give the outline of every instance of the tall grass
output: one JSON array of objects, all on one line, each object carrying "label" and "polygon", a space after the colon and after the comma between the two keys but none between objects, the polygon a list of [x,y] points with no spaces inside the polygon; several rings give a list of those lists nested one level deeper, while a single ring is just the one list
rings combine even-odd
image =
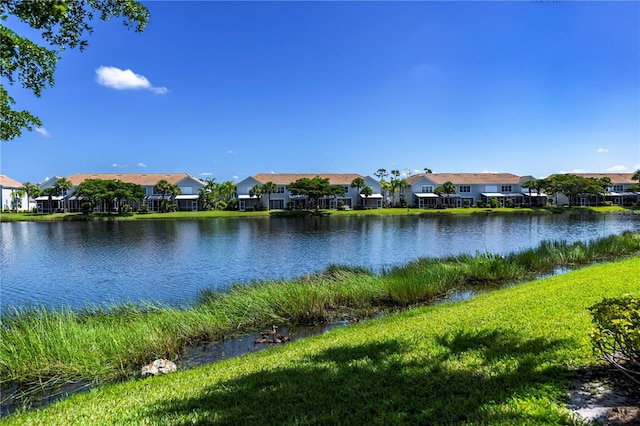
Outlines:
[{"label": "tall grass", "polygon": [[36,308],[11,308],[3,315],[0,327],[0,386],[23,386],[44,381],[71,381],[108,382],[134,376],[141,365],[159,357],[177,359],[184,346],[199,340],[215,340],[232,331],[254,329],[274,322],[294,324],[305,324],[329,321],[344,314],[366,315],[380,308],[395,306],[401,307],[430,301],[459,286],[497,285],[526,279],[559,266],[575,267],[593,262],[616,259],[640,253],[640,234],[629,232],[587,243],[545,242],[537,248],[505,256],[488,254],[464,255],[442,259],[421,259],[376,274],[364,268],[331,265],[323,272],[291,280],[260,281],[236,284],[224,292],[204,291],[193,306],[182,309],[159,305],[134,306],[129,304],[108,308],[88,308],[83,310]]}]

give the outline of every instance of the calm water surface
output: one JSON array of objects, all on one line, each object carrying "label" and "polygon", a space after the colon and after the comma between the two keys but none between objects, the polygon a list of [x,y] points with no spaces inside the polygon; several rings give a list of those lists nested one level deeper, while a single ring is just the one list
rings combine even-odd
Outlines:
[{"label": "calm water surface", "polygon": [[266,278],[290,278],[321,270],[330,264],[360,265],[379,271],[385,267],[399,265],[420,257],[440,257],[464,253],[488,252],[504,254],[537,246],[542,240],[586,241],[629,230],[640,231],[640,215],[588,215],[582,216],[551,215],[547,216],[418,217],[412,216],[281,218],[89,222],[21,223],[0,223],[0,302],[2,307],[41,304],[54,307],[68,305],[74,307],[125,302],[157,301],[175,305],[192,303],[202,288],[224,288],[235,282],[245,282]]}]

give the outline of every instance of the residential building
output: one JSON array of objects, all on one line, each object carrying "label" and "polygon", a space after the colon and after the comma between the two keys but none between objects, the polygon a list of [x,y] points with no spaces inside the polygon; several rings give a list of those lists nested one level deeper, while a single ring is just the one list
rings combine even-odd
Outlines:
[{"label": "residential building", "polygon": [[[532,203],[537,203],[537,199],[546,199],[546,194],[538,194],[535,190],[529,197],[529,191],[522,188],[521,184],[534,178],[530,176],[519,176],[507,173],[426,173],[412,176],[407,179],[408,186],[404,195],[409,205],[419,208],[433,208],[445,206],[452,207],[467,207],[474,206],[479,202],[484,205],[489,204],[493,198],[502,206],[515,206]],[[436,188],[443,185],[449,181],[455,186],[455,193],[449,194],[437,194]]]},{"label": "residential building", "polygon": [[[336,197],[324,197],[318,200],[318,208],[325,209],[334,209],[341,205],[347,208],[353,208],[359,205],[369,208],[382,208],[382,198],[379,182],[373,178],[351,173],[344,174],[310,173],[299,174],[293,173],[283,173],[279,174],[265,173],[249,177],[237,183],[238,207],[240,211],[251,210],[260,206],[268,207],[272,210],[290,208],[295,206],[312,207],[316,206],[309,206],[307,197],[302,195],[294,195],[287,189],[288,185],[302,178],[312,179],[317,176],[329,179],[329,183],[333,185],[342,185],[345,189],[345,195]],[[257,185],[263,185],[269,181],[277,185],[277,192],[270,194],[265,194],[260,197],[250,195],[251,189]],[[373,194],[368,197],[359,194],[357,188],[351,187],[351,183],[357,178],[362,178],[367,186],[371,187]]]},{"label": "residential building", "polygon": [[[66,193],[53,197],[40,196],[36,199],[39,212],[51,212],[56,209],[61,210],[66,206],[67,210],[71,212],[77,212],[82,211],[82,201],[73,195],[76,186],[88,179],[117,180],[122,182],[138,184],[142,187],[146,195],[144,200],[140,203],[134,200],[118,200],[118,207],[128,203],[136,210],[144,203],[150,211],[160,211],[163,195],[155,191],[154,187],[159,181],[164,180],[179,187],[181,194],[174,197],[169,194],[165,194],[164,198],[176,202],[177,210],[186,211],[195,211],[199,209],[198,199],[200,189],[204,187],[204,182],[186,173],[173,173],[165,174],[161,173],[125,174],[103,173],[101,174],[77,174],[67,177],[74,188]],[[55,187],[56,182],[62,178],[57,176],[39,184],[42,190],[49,187]],[[106,206],[99,206],[96,211],[106,211]]]},{"label": "residential building", "polygon": [[[585,178],[591,178],[598,179],[607,177],[611,180],[612,185],[606,189],[604,196],[596,196],[592,195],[578,196],[574,201],[573,205],[580,206],[592,206],[602,204],[605,202],[609,202],[614,205],[625,205],[629,206],[637,203],[640,199],[640,193],[627,191],[627,188],[639,182],[632,180],[633,173],[570,173],[573,175]],[[568,198],[564,194],[560,193],[555,195],[557,205],[566,205],[570,204]]]},{"label": "residential building", "polygon": [[23,184],[5,175],[0,175],[1,207],[2,211],[9,210],[15,210],[20,211],[31,210],[33,203],[31,203],[27,194],[23,190]]}]

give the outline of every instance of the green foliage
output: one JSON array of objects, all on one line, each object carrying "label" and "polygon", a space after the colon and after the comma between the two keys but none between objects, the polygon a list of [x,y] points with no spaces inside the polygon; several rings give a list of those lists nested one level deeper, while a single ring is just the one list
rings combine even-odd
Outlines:
[{"label": "green foliage", "polygon": [[96,14],[103,22],[112,18],[121,18],[126,26],[140,33],[144,30],[149,18],[149,13],[146,7],[134,0],[85,0],[63,1],[3,0],[0,4],[0,21],[5,22],[10,15],[39,32],[51,48],[42,46],[17,33],[4,25],[0,25],[1,60],[0,75],[2,82],[0,86],[0,139],[4,141],[11,140],[21,135],[23,129],[32,130],[33,126],[39,126],[43,123],[28,111],[16,111],[12,108],[16,101],[7,93],[5,85],[20,82],[23,88],[32,91],[38,98],[45,87],[54,85],[54,72],[62,51],[66,48],[78,48],[82,50],[89,44],[84,37],[92,32],[92,28],[89,24]]},{"label": "green foliage", "polygon": [[606,298],[589,308],[595,326],[591,333],[591,338],[595,351],[601,355],[608,363],[621,370],[637,383],[640,384],[640,297],[627,294],[618,298]]},{"label": "green foliage", "polygon": [[325,196],[345,195],[345,191],[344,187],[339,185],[331,185],[328,178],[321,178],[320,176],[316,176],[312,179],[306,178],[301,178],[287,185],[287,189],[294,195],[306,195],[313,206],[317,206],[318,199]]},{"label": "green foliage", "polygon": [[[44,409],[12,415],[2,420],[8,424],[253,424],[357,424],[572,425],[581,424],[564,408],[567,390],[576,371],[588,367],[592,361],[587,307],[604,297],[618,297],[637,286],[640,258],[634,258],[483,294],[466,301],[412,309],[372,321],[366,321],[285,345],[148,380],[132,380],[73,397]],[[120,333],[151,315],[150,327],[139,329],[146,343],[156,341],[160,350],[170,331],[180,333],[200,320],[204,327],[221,319],[203,307],[197,314],[172,318],[160,316],[160,311],[126,309],[111,316],[98,313],[77,319],[77,330],[86,330],[85,337],[98,333],[92,340],[100,345],[103,330],[117,328]],[[268,306],[273,294],[260,286],[259,297],[235,304],[238,314],[251,319],[255,310]],[[335,266],[326,272],[324,285],[331,285],[331,277],[349,276],[350,270]],[[115,333],[113,345],[124,351],[127,342]],[[327,295],[320,286],[313,289],[315,298]],[[310,299],[306,309],[313,311],[316,301]],[[339,277],[335,290],[345,283]],[[29,323],[31,330],[39,325],[36,321]],[[102,331],[93,327],[104,322]],[[224,296],[217,293],[210,302]],[[296,287],[286,289],[295,294]]]},{"label": "green foliage", "polygon": [[[74,195],[83,201],[83,204],[88,203],[91,211],[104,202],[107,206],[107,211],[110,212],[117,202],[124,202],[124,200],[141,201],[145,198],[144,189],[138,184],[123,182],[118,180],[86,179],[77,186]],[[85,211],[83,206],[83,212]]]}]

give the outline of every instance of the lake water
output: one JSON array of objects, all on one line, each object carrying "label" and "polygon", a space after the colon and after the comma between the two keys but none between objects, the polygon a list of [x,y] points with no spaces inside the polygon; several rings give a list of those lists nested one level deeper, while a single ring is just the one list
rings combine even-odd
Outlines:
[{"label": "lake water", "polygon": [[124,302],[156,301],[173,305],[189,304],[194,301],[201,289],[208,288],[222,289],[235,282],[246,282],[267,278],[290,278],[322,270],[330,264],[360,265],[377,271],[421,257],[441,257],[463,253],[489,252],[503,254],[534,247],[544,240],[587,241],[629,230],[640,231],[640,215],[597,215],[489,216],[442,216],[434,217],[400,216],[285,218],[120,221],[101,222],[0,223],[0,307],[42,304],[53,307],[67,306],[80,307],[94,304],[107,305]]}]

